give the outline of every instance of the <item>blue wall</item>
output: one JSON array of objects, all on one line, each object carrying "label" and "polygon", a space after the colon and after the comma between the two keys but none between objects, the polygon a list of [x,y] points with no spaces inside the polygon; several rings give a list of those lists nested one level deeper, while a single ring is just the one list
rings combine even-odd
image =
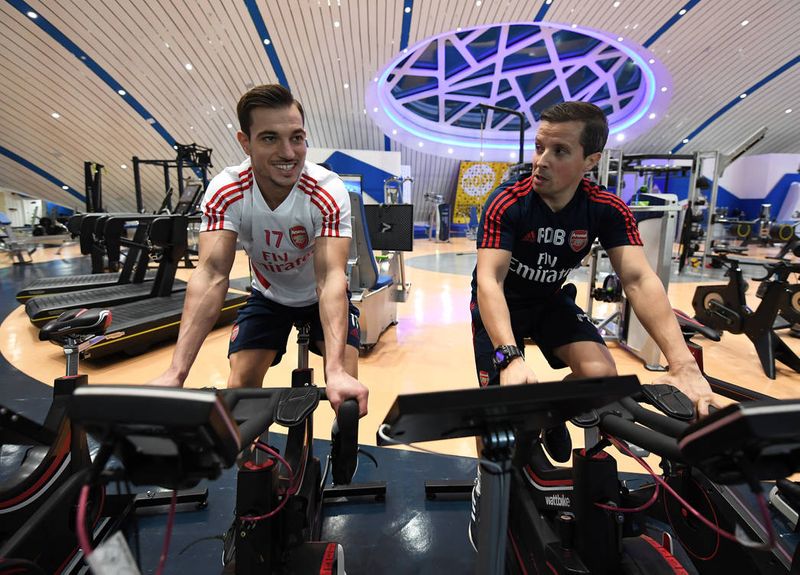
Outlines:
[{"label": "blue wall", "polygon": [[393,175],[370,164],[357,159],[341,152],[334,152],[325,160],[331,167],[334,172],[342,174],[360,174],[362,177],[362,192],[370,197],[378,203],[383,203],[384,199],[384,181]]},{"label": "blue wall", "polygon": [[[800,174],[786,173],[764,198],[754,198],[740,199],[721,186],[718,187],[717,207],[726,207],[730,210],[736,208],[743,210],[745,219],[755,219],[759,217],[761,204],[768,203],[772,205],[771,210],[772,217],[777,217],[790,186],[794,182],[800,182]],[[668,186],[664,177],[657,177],[653,179],[655,185],[664,193],[676,194],[679,200],[687,199],[689,186],[689,177],[670,176]],[[636,191],[630,185],[623,189],[622,197],[628,203]],[[710,188],[702,192],[710,200]]]}]

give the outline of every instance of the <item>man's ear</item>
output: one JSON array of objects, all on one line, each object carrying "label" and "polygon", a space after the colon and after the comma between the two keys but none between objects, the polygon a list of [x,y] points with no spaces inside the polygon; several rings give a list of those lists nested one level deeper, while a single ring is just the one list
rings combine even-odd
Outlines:
[{"label": "man's ear", "polygon": [[250,143],[249,136],[242,131],[238,131],[236,135],[237,139],[246,155],[250,156]]},{"label": "man's ear", "polygon": [[602,152],[597,152],[592,154],[591,154],[584,159],[584,171],[587,172],[594,168],[598,163],[602,156]]}]

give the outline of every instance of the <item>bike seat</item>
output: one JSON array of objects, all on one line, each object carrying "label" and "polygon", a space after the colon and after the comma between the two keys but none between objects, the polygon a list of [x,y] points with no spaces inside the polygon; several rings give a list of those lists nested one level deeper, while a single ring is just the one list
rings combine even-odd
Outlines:
[{"label": "bike seat", "polygon": [[281,397],[278,403],[275,413],[275,421],[281,425],[287,427],[291,427],[299,424],[305,421],[308,416],[315,410],[319,402],[320,395],[319,388],[314,386],[287,389]]},{"label": "bike seat", "polygon": [[45,324],[39,332],[39,340],[61,343],[68,337],[94,336],[104,334],[112,322],[112,316],[110,310],[94,309],[78,309],[64,312],[57,318]]},{"label": "bike seat", "polygon": [[690,399],[675,387],[666,384],[642,385],[643,399],[667,415],[674,418],[684,421],[691,421],[694,417],[694,407]]}]

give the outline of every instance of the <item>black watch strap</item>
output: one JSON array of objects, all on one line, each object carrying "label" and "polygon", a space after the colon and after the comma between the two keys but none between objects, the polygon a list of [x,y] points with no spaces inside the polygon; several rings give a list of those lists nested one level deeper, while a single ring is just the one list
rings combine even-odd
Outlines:
[{"label": "black watch strap", "polygon": [[501,371],[509,365],[513,359],[524,356],[523,352],[515,345],[503,345],[495,348],[493,355],[493,361],[495,368],[499,371]]}]

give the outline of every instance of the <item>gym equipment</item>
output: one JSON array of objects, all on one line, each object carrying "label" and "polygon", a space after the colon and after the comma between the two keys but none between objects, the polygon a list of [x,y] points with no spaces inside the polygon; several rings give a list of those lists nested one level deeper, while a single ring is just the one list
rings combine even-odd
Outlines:
[{"label": "gym equipment", "polygon": [[14,264],[27,264],[32,262],[32,253],[36,251],[36,246],[30,247],[20,240],[12,228],[12,222],[5,212],[0,212],[0,252],[9,254]]},{"label": "gym equipment", "polygon": [[[693,409],[687,398],[670,386],[639,386],[633,377],[634,394],[574,418],[573,422],[591,432],[602,432],[601,441],[573,451],[573,469],[555,468],[547,460],[536,437],[538,428],[565,419],[576,402],[584,401],[584,396],[571,397],[572,406],[557,395],[570,381],[519,387],[515,394],[486,394],[486,389],[400,396],[390,410],[379,433],[379,441],[407,443],[482,433],[495,444],[495,453],[482,453],[478,573],[545,573],[634,573],[681,572],[720,573],[788,573],[792,565],[797,536],[775,537],[762,495],[761,519],[742,489],[726,483],[746,482],[757,491],[761,480],[781,478],[800,469],[800,401],[762,401],[732,405],[697,423],[689,424]],[[736,542],[721,541],[717,532],[705,530],[687,510],[634,477],[617,478],[616,461],[602,451],[612,443],[629,455],[645,449],[661,456],[667,484],[682,495],[706,495],[704,513],[729,531],[738,524]],[[709,536],[719,551],[700,557],[697,542],[707,543]],[[668,518],[683,547],[660,528]],[[629,391],[622,382],[614,382],[617,398]],[[642,408],[638,402],[647,402],[662,413]],[[517,404],[523,396],[531,402],[524,406]],[[662,530],[663,538],[646,534]],[[530,409],[527,417],[516,412]],[[507,530],[503,514],[509,513]],[[660,515],[663,523],[652,521]],[[755,543],[753,537],[768,543]]]},{"label": "gym equipment", "polygon": [[350,257],[348,262],[349,274],[349,288],[351,292],[351,302],[360,310],[359,323],[361,330],[360,343],[362,349],[369,350],[376,344],[382,334],[388,327],[397,323],[397,301],[405,301],[395,296],[410,287],[403,283],[404,266],[401,251],[391,258],[399,267],[399,278],[380,273],[367,228],[367,219],[361,193],[349,191],[353,226],[352,230],[353,234]]},{"label": "gym equipment", "polygon": [[[598,246],[594,246],[591,252],[589,276],[589,291],[585,309],[586,313],[596,324],[598,329],[605,339],[618,341],[620,345],[643,360],[648,370],[663,371],[661,351],[646,331],[636,316],[624,295],[617,275],[607,275],[603,281],[603,288],[596,289],[596,281],[602,249]],[[636,219],[648,262],[661,281],[666,292],[669,285],[672,261],[672,240],[675,236],[677,215],[680,209],[677,203],[677,196],[670,194],[650,194],[640,193],[638,205],[629,206]],[[592,314],[595,299],[602,301],[620,302],[617,308],[607,319],[595,319]]]},{"label": "gym equipment", "polygon": [[763,246],[772,245],[775,241],[784,242],[788,241],[790,236],[783,240],[779,237],[786,232],[779,226],[775,226],[774,222],[771,217],[771,204],[762,204],[759,216],[752,220],[745,220],[733,218],[714,213],[711,221],[713,225],[717,224],[728,227],[733,230],[733,235],[741,243],[737,246],[733,246],[715,239],[712,246],[716,252],[724,250],[729,251],[745,251],[750,244],[756,242]]},{"label": "gym equipment", "polygon": [[399,395],[387,414],[378,433],[378,446],[399,442],[405,443],[480,435],[483,440],[482,461],[482,476],[478,546],[477,574],[505,573],[506,541],[513,450],[517,433],[555,426],[570,417],[629,394],[639,388],[636,377],[627,376],[524,386],[503,386],[455,391]]},{"label": "gym equipment", "polygon": [[710,188],[712,196],[716,199],[717,185],[717,176],[710,179],[703,176],[705,165],[711,160],[716,167],[720,160],[718,152],[699,152],[689,155],[663,154],[623,154],[621,150],[605,149],[597,166],[598,181],[601,186],[615,190],[616,194],[621,197],[626,183],[638,192],[632,197],[631,205],[643,193],[654,189],[658,177],[662,193],[670,193],[670,177],[689,178],[689,190],[686,202],[681,202],[682,208],[679,213],[675,228],[679,245],[679,271],[682,271],[686,263],[691,260],[695,252],[699,251],[700,243],[706,235],[702,223],[705,218],[704,212],[710,207],[700,190]]},{"label": "gym equipment", "polygon": [[789,185],[787,193],[776,217],[776,221],[781,222],[796,221],[800,215],[800,182],[794,182]]},{"label": "gym equipment", "polygon": [[161,216],[153,219],[145,225],[141,222],[132,241],[121,239],[121,230],[126,218],[109,217],[105,221],[106,235],[111,238],[117,238],[120,243],[148,252],[158,250],[160,254],[159,263],[154,282],[142,281],[84,291],[41,296],[29,299],[25,305],[26,313],[33,324],[37,326],[57,317],[68,309],[101,307],[125,304],[131,302],[166,296],[186,290],[186,282],[174,279],[178,263],[185,253],[187,241],[187,216]]},{"label": "gym equipment", "polygon": [[160,160],[156,159],[150,160],[140,158],[136,156],[132,158],[137,212],[144,213],[140,169],[141,165],[154,165],[163,168],[165,201],[162,207],[171,213],[174,211],[171,202],[171,182],[170,169],[175,168],[177,173],[178,191],[179,199],[185,196],[183,169],[188,168],[193,169],[202,180],[202,189],[206,190],[208,183],[208,168],[213,166],[211,159],[212,150],[193,143],[188,145],[182,144],[176,144],[176,159]]},{"label": "gym equipment", "polygon": [[404,189],[405,183],[414,183],[414,178],[409,176],[391,176],[385,180],[383,189],[384,193],[384,198],[383,203],[389,205],[403,204]]},{"label": "gym equipment", "polygon": [[[153,280],[156,272],[147,270],[150,258],[149,250],[143,244],[150,222],[157,217],[134,214],[135,220],[125,219],[124,223],[131,221],[139,221],[134,236],[134,241],[130,243],[128,252],[121,270],[115,272],[40,278],[28,284],[16,294],[17,302],[24,303],[33,297],[94,289]],[[81,214],[70,217],[68,227],[74,236],[81,235],[81,251],[85,254],[93,254],[92,269],[102,273],[102,257],[109,245],[105,231],[105,224],[111,214]],[[119,262],[119,248],[122,244],[121,231],[117,230],[115,238],[109,241],[112,253],[111,258]],[[99,234],[105,244],[95,252],[94,241]],[[116,218],[125,218],[125,214],[112,214]]]},{"label": "gym equipment", "polygon": [[754,312],[746,303],[745,294],[747,287],[738,261],[724,256],[716,256],[716,261],[727,268],[728,284],[697,286],[692,303],[698,321],[719,331],[728,331],[735,334],[744,333],[753,343],[765,373],[772,380],[776,375],[775,360],[779,361],[795,371],[800,372],[800,358],[780,338],[773,327],[778,313],[786,314],[791,324],[800,318],[800,286],[788,283],[788,276],[793,273],[800,273],[800,265],[783,262],[764,265],[768,272],[760,281],[767,286],[758,290],[762,295],[762,301]]},{"label": "gym equipment", "polygon": [[[800,560],[796,559],[798,534],[796,519],[800,510],[800,500],[795,497],[799,488],[796,483],[779,478],[775,486],[770,490],[769,499],[772,506],[775,527],[782,530],[777,545],[772,553],[752,552],[742,546],[721,538],[711,530],[702,530],[693,518],[673,508],[670,516],[661,518],[670,520],[674,529],[702,572],[707,573],[739,572],[756,573],[794,573],[793,568],[800,567]],[[685,497],[707,507],[718,518],[717,523],[729,530],[742,521],[749,524],[751,532],[766,535],[764,529],[755,523],[752,510],[753,504],[749,495],[741,487],[717,485],[700,474],[688,469],[668,480],[674,486],[681,489]],[[741,402],[754,401],[775,402],[774,398],[713,377],[703,372],[706,377],[715,393]],[[676,310],[686,341],[698,364],[703,371],[703,349],[690,339],[699,332],[715,341],[719,341],[719,334]],[[790,425],[787,429],[789,433],[797,427]]]},{"label": "gym equipment", "polygon": [[[186,291],[174,291],[168,294],[113,306],[109,308],[113,315],[112,331],[123,332],[121,336],[113,340],[105,341],[84,352],[84,359],[94,359],[121,352],[131,356],[141,354],[155,344],[176,339],[179,331]],[[184,247],[170,244],[168,239],[176,237],[178,232],[185,233],[186,216],[170,216],[166,221],[170,223],[158,229],[166,235],[156,238],[151,231],[150,239],[153,244],[167,246],[167,252],[161,255],[173,263],[163,269],[165,275],[170,267],[174,275],[174,265],[183,255]],[[223,302],[215,326],[220,326],[234,321],[238,308],[245,304],[248,294],[228,291]],[[157,278],[155,283],[161,288],[165,289],[169,282],[161,281]],[[165,217],[156,215],[152,218]]]},{"label": "gym equipment", "polygon": [[[323,500],[328,497],[385,496],[385,484],[349,485],[356,468],[358,407],[354,400],[345,401],[339,408],[329,463],[335,486],[323,489],[327,474],[313,454],[313,412],[325,393],[313,385],[313,371],[306,367],[309,328],[299,327],[299,368],[292,373],[292,388],[205,390],[170,389],[129,386],[90,386],[73,395],[69,414],[105,445],[100,453],[118,455],[132,483],[155,483],[172,489],[194,485],[203,478],[213,479],[241,457],[237,481],[236,518],[226,537],[226,559],[235,559],[235,573],[344,573],[343,550],[336,542],[319,541]],[[269,429],[274,421],[289,428],[283,456],[267,444]]]},{"label": "gym equipment", "polygon": [[[113,335],[104,335],[112,319],[107,310],[71,310],[45,325],[39,333],[39,338],[63,347],[66,360],[66,376],[55,379],[53,401],[43,423],[39,424],[4,406],[0,406],[0,439],[6,448],[15,447],[22,464],[0,483],[0,570],[13,565],[12,557],[24,567],[50,573],[81,573],[82,561],[74,528],[75,505],[77,493],[91,465],[86,433],[68,415],[68,404],[74,391],[88,385],[87,375],[78,375],[80,353]],[[163,505],[166,501],[158,495],[139,496],[107,493],[104,488],[96,488],[91,492],[89,517],[95,539],[100,540],[123,523],[126,517],[137,508]],[[181,501],[204,505],[207,495],[206,489],[181,494]]]},{"label": "gym equipment", "polygon": [[104,169],[104,165],[95,162],[85,161],[84,166],[85,198],[86,213],[96,213],[103,212],[102,191],[102,176]]},{"label": "gym equipment", "polygon": [[426,193],[424,195],[424,200],[431,204],[431,210],[428,223],[429,229],[429,240],[437,242],[448,242],[450,237],[450,205],[444,202],[444,196],[441,194]]},{"label": "gym equipment", "polygon": [[67,228],[59,222],[48,217],[40,217],[38,223],[33,226],[32,235],[38,239],[36,240],[47,244],[48,238],[45,236],[55,236],[61,239],[63,235],[69,233]]},{"label": "gym equipment", "polygon": [[617,303],[622,301],[623,295],[621,280],[619,278],[615,273],[610,273],[606,275],[600,288],[593,288],[591,291],[592,298],[595,300],[608,303]]},{"label": "gym equipment", "polygon": [[769,232],[771,240],[775,243],[779,243],[783,244],[780,251],[775,257],[778,259],[783,259],[790,254],[796,257],[800,257],[800,236],[797,235],[796,229],[799,224],[773,224]]}]

